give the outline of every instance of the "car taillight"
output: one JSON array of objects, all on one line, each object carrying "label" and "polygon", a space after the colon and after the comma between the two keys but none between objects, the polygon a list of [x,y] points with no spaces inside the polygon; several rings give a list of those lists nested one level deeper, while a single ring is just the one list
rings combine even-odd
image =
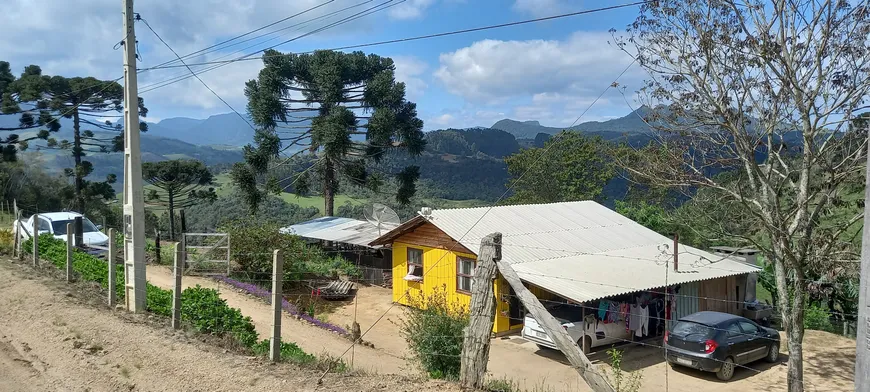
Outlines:
[{"label": "car taillight", "polygon": [[569,328],[565,325],[562,325],[563,328],[566,332],[568,329]]},{"label": "car taillight", "polygon": [[667,343],[668,343],[669,339],[669,331],[666,330],[664,334],[664,342]]},{"label": "car taillight", "polygon": [[709,353],[708,354],[713,352],[717,349],[718,345],[714,340],[707,340],[705,343],[705,353]]}]

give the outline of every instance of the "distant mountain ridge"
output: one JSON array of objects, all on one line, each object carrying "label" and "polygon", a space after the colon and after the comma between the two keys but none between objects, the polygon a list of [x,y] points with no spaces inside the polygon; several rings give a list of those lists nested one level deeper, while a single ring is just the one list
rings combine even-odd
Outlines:
[{"label": "distant mountain ridge", "polygon": [[643,133],[649,129],[648,125],[642,120],[649,113],[651,109],[645,106],[641,107],[625,116],[618,118],[605,121],[592,121],[581,123],[570,128],[564,127],[550,127],[541,125],[539,121],[534,120],[526,121],[520,121],[508,119],[499,120],[489,128],[499,129],[512,134],[518,139],[533,139],[540,133],[552,135],[567,129],[593,133],[612,132],[622,134]]}]

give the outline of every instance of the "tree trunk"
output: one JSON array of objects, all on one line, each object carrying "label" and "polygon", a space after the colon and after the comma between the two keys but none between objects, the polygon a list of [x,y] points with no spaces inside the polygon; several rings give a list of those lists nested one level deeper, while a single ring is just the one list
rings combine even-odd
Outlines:
[{"label": "tree trunk", "polygon": [[802,274],[796,270],[795,283],[789,291],[786,263],[782,260],[784,253],[782,245],[773,247],[780,257],[773,257],[775,272],[776,284],[779,294],[777,300],[784,329],[787,336],[788,358],[787,383],[789,392],[803,392],[803,360],[802,343],[804,332],[803,318],[804,312],[804,291],[802,287]]},{"label": "tree trunk", "polygon": [[492,332],[496,311],[496,301],[494,293],[493,283],[497,276],[496,260],[500,259],[502,233],[494,233],[487,236],[481,241],[480,250],[474,273],[473,283],[471,289],[470,321],[464,332],[464,338],[461,359],[460,380],[463,387],[478,390],[484,387],[485,378],[490,350],[490,336]]},{"label": "tree trunk", "polygon": [[171,242],[176,240],[175,226],[174,203],[174,196],[173,192],[169,191],[168,194],[168,203],[169,225],[169,238]]},{"label": "tree trunk", "polygon": [[335,181],[335,168],[331,158],[325,158],[324,161],[323,187],[324,205],[324,216],[334,216],[334,195],[336,182]]},{"label": "tree trunk", "polygon": [[83,152],[81,144],[80,123],[79,113],[78,109],[74,109],[73,112],[74,130],[73,155],[75,164],[74,171],[75,208],[77,212],[84,213],[84,198],[82,193],[83,183],[83,179],[82,158]]}]

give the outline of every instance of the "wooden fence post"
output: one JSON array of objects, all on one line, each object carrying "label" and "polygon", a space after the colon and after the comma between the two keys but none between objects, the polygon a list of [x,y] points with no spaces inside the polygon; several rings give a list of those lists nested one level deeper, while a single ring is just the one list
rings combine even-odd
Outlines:
[{"label": "wooden fence post", "polygon": [[38,225],[39,220],[38,214],[34,214],[32,221],[32,246],[33,266],[36,267],[39,265],[39,261],[38,240],[39,236]]},{"label": "wooden fence post", "polygon": [[114,229],[109,228],[107,232],[109,237],[108,246],[107,262],[108,262],[108,286],[109,291],[108,296],[108,304],[110,308],[114,309],[117,301],[116,294],[116,282],[117,278],[116,257],[117,253],[116,246],[116,241]]},{"label": "wooden fence post", "polygon": [[175,252],[173,273],[174,279],[173,301],[172,310],[172,329],[180,329],[181,325],[181,292],[182,288],[183,258],[184,258],[182,245],[179,243],[175,243]]},{"label": "wooden fence post", "polygon": [[509,284],[521,301],[523,305],[532,315],[539,324],[543,327],[550,337],[567,358],[571,364],[593,391],[598,392],[615,392],[613,387],[602,374],[598,373],[590,361],[562,327],[560,323],[551,315],[534,295],[524,285],[509,263],[502,261],[497,262],[498,270]]},{"label": "wooden fence post", "polygon": [[68,283],[72,282],[73,272],[73,246],[72,244],[74,227],[72,223],[67,223],[66,226],[66,279]]},{"label": "wooden fence post", "polygon": [[74,223],[75,227],[74,232],[75,241],[74,246],[78,248],[83,248],[85,245],[83,239],[84,230],[83,229],[83,220],[82,216],[78,216],[74,218]]},{"label": "wooden fence post", "polygon": [[160,238],[160,234],[159,230],[155,227],[155,245],[156,261],[158,265],[161,264],[161,249]]},{"label": "wooden fence post", "polygon": [[269,357],[271,361],[276,362],[280,361],[281,337],[281,323],[283,296],[282,295],[283,269],[283,256],[281,250],[276,249],[273,253],[273,271],[272,294],[273,321],[270,342],[270,348]]},{"label": "wooden fence post", "polygon": [[492,332],[496,308],[496,303],[493,283],[497,276],[496,260],[501,258],[502,233],[493,233],[486,236],[481,243],[475,270],[471,292],[470,319],[469,324],[465,329],[461,359],[460,380],[462,387],[476,390],[484,387],[490,348],[490,336]]},{"label": "wooden fence post", "polygon": [[14,239],[13,248],[14,256],[20,260],[22,259],[21,248],[21,223],[20,221],[21,217],[21,213],[18,209],[17,204],[17,199],[13,201],[14,211],[14,217],[15,221],[14,228]]}]

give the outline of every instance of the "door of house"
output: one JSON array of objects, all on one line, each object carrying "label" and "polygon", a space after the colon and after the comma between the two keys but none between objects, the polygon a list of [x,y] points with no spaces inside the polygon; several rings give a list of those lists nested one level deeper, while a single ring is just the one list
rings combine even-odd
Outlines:
[{"label": "door of house", "polygon": [[510,320],[509,324],[511,327],[521,325],[523,324],[524,314],[524,310],[521,301],[512,287],[509,287],[509,316]]}]

